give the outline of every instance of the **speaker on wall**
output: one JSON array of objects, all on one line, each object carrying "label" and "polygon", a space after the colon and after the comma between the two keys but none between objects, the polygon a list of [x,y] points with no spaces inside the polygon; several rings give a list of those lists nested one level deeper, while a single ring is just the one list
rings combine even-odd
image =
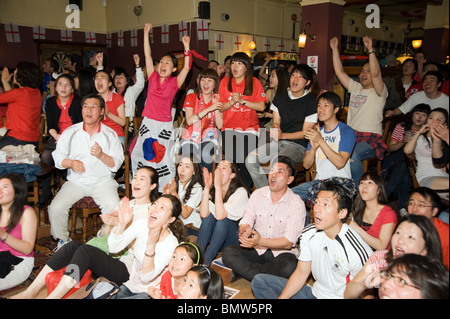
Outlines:
[{"label": "speaker on wall", "polygon": [[210,2],[204,1],[200,1],[198,7],[198,14],[200,19],[210,19]]},{"label": "speaker on wall", "polygon": [[69,0],[69,5],[72,5],[73,4],[78,6],[80,11],[81,9],[82,11],[82,0]]}]

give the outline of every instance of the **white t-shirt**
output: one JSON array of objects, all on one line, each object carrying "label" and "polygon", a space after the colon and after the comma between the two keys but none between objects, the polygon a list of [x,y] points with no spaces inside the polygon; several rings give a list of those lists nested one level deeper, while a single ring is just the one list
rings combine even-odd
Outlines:
[{"label": "white t-shirt", "polygon": [[347,119],[347,123],[350,127],[359,132],[367,132],[382,135],[383,131],[382,127],[383,115],[383,111],[388,93],[386,85],[383,85],[383,91],[381,96],[378,96],[374,88],[368,89],[363,89],[360,83],[350,79],[349,82],[349,92],[351,93]]},{"label": "white t-shirt", "polygon": [[311,262],[312,275],[316,281],[313,285],[312,290],[313,295],[319,299],[342,299],[344,294],[346,284],[355,277],[373,252],[370,246],[352,229],[347,224],[343,224],[339,233],[335,239],[330,239],[324,231],[318,231],[313,223],[305,227],[302,234],[300,242],[300,254],[298,259],[301,261]]},{"label": "white t-shirt", "polygon": [[147,245],[148,236],[149,230],[147,226],[148,222],[146,219],[139,219],[131,224],[121,235],[114,234],[115,228],[112,230],[108,239],[108,245],[110,253],[116,253],[121,251],[135,240],[134,249],[134,257],[129,279],[125,284],[133,293],[147,292],[149,287],[153,287],[160,283],[161,277],[165,271],[175,249],[179,245],[177,238],[171,233],[162,241],[158,241],[155,247],[154,270],[148,273],[142,273],[142,265]]},{"label": "white t-shirt", "polygon": [[199,228],[201,224],[201,219],[199,210],[199,206],[201,202],[203,189],[199,183],[196,183],[193,187],[191,191],[190,197],[186,203],[184,203],[184,199],[186,195],[186,191],[191,181],[189,181],[183,189],[181,182],[178,183],[178,195],[185,206],[190,206],[193,210],[189,217],[185,219],[180,214],[179,219],[182,221],[184,225],[193,224],[194,227]]},{"label": "white t-shirt", "polygon": [[432,161],[432,142],[430,137],[430,145],[424,137],[425,136],[420,136],[417,141],[415,149],[415,157],[417,162],[416,178],[420,186],[422,180],[427,177],[449,177],[449,174],[445,172],[438,168],[435,168]]},{"label": "white t-shirt", "polygon": [[[356,138],[355,131],[350,127],[342,122],[338,122],[338,124],[332,131],[328,132],[325,131],[325,125],[320,130],[322,137],[332,150],[338,153],[341,151],[351,154],[356,142]],[[316,169],[317,173],[315,179],[322,180],[333,177],[351,178],[350,160],[349,159],[342,169],[338,169],[326,156],[320,147],[316,151],[315,157]],[[307,151],[311,149],[311,144],[308,143]]]},{"label": "white t-shirt", "polygon": [[449,111],[449,98],[446,94],[442,93],[439,97],[435,99],[431,99],[427,97],[424,91],[420,91],[413,95],[402,104],[399,108],[403,114],[407,114],[409,112],[417,105],[422,103],[430,105],[431,110],[438,108],[443,108]]},{"label": "white t-shirt", "polygon": [[[236,221],[240,220],[244,214],[247,203],[249,199],[248,194],[244,187],[239,187],[241,188],[236,189],[234,193],[228,198],[227,202],[224,203],[224,207],[227,213],[227,218],[231,220]],[[210,213],[215,217],[215,205],[210,199],[209,204]]]}]

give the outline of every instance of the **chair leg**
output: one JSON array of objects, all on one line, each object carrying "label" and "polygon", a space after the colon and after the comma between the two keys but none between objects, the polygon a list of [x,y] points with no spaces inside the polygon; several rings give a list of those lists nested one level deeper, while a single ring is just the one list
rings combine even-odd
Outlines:
[{"label": "chair leg", "polygon": [[83,243],[86,243],[87,241],[87,223],[88,217],[87,213],[86,216],[83,211],[82,224],[82,230],[83,232],[82,237]]},{"label": "chair leg", "polygon": [[70,212],[71,224],[72,222],[70,233],[70,237],[74,237],[76,230],[76,222],[77,212],[72,210]]}]

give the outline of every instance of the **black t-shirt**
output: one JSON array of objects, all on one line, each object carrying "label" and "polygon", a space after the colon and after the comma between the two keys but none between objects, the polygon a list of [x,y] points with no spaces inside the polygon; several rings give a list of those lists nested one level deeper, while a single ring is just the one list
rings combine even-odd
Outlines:
[{"label": "black t-shirt", "polygon": [[[313,95],[309,93],[299,98],[292,99],[287,90],[276,95],[273,100],[273,104],[278,110],[281,119],[280,124],[280,128],[283,133],[292,133],[304,130],[303,129],[303,125],[306,119],[311,116],[317,114],[317,100]],[[297,139],[292,141],[306,147],[308,142],[306,139]]]}]

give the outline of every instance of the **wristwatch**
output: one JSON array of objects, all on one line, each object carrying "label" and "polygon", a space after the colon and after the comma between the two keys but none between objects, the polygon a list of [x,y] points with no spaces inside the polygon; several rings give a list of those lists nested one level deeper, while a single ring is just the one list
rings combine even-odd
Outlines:
[{"label": "wristwatch", "polygon": [[248,101],[244,99],[243,103],[241,104],[245,106],[247,102]]}]

